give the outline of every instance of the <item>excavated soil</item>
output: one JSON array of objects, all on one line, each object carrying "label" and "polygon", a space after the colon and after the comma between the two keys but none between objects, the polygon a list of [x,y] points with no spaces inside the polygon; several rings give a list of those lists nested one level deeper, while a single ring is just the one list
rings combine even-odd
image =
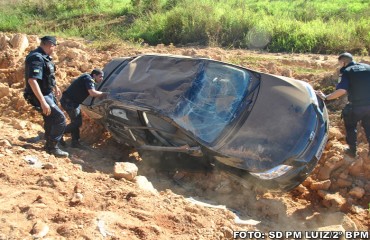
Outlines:
[{"label": "excavated soil", "polygon": [[[233,231],[249,231],[267,233],[274,231],[308,231],[323,230],[367,233],[370,226],[370,160],[368,156],[368,146],[363,130],[359,128],[359,157],[352,158],[342,153],[345,147],[344,130],[340,114],[345,98],[328,103],[330,119],[330,132],[328,144],[319,163],[307,180],[292,191],[283,193],[262,191],[250,182],[233,178],[219,169],[187,168],[187,164],[176,165],[178,158],[168,159],[167,167],[156,165],[150,161],[154,156],[139,157],[133,149],[128,149],[117,143],[99,123],[85,115],[81,134],[85,147],[81,149],[65,148],[71,155],[67,158],[56,158],[43,150],[43,140],[32,143],[27,141],[43,132],[42,119],[23,98],[22,93],[24,86],[24,59],[27,53],[38,46],[38,37],[0,32],[0,169],[0,239],[185,239],[233,239]],[[217,48],[178,47],[161,45],[155,46],[114,45],[104,50],[93,49],[93,44],[80,39],[59,39],[60,44],[53,55],[57,68],[57,83],[62,90],[76,77],[97,67],[101,68],[113,58],[151,52],[208,57],[213,59],[231,62],[265,72],[287,76],[307,81],[317,89],[335,86],[337,77],[336,56],[322,55],[274,54],[243,50],[225,50]],[[132,180],[118,179],[113,176],[115,162],[131,162],[138,166],[138,175]],[[359,61],[370,62],[370,57],[355,57]]]}]

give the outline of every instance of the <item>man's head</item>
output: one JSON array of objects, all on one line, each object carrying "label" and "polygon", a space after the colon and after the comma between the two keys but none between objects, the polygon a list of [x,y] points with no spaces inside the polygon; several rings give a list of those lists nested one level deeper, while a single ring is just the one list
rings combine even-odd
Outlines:
[{"label": "man's head", "polygon": [[99,69],[95,69],[91,72],[90,76],[91,74],[91,76],[94,80],[95,81],[98,83],[99,83],[103,80],[104,74],[105,73],[101,70]]},{"label": "man's head", "polygon": [[353,57],[350,53],[346,52],[343,53],[338,56],[338,61],[340,65],[340,66],[344,67],[346,66],[353,61]]},{"label": "man's head", "polygon": [[55,37],[51,36],[45,36],[41,38],[41,42],[40,46],[42,47],[46,54],[50,55],[52,54],[54,50],[56,45],[57,45],[57,41]]}]

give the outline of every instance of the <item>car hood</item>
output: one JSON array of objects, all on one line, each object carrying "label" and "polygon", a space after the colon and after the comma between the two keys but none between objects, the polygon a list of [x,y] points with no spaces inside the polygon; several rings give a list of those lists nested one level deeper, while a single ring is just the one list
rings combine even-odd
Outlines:
[{"label": "car hood", "polygon": [[220,161],[232,166],[254,172],[258,172],[267,170],[284,163],[295,157],[304,150],[308,143],[314,133],[317,122],[317,115],[308,90],[310,86],[304,82],[283,77],[266,74],[261,74],[261,82],[258,95],[254,102],[253,108],[248,115],[241,118],[224,142],[217,147],[217,151],[229,157],[228,160],[223,159]]}]

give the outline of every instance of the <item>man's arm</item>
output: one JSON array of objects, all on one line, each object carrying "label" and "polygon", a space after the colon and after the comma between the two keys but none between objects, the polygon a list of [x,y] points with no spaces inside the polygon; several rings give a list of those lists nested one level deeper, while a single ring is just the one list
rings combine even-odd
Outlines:
[{"label": "man's arm", "polygon": [[29,78],[31,79],[28,79],[28,82],[35,96],[36,96],[40,103],[43,113],[44,114],[47,116],[50,115],[51,111],[51,109],[47,102],[46,101],[43,95],[37,82],[37,79],[33,78]]},{"label": "man's arm", "polygon": [[333,93],[326,95],[326,100],[331,100],[336,99],[346,94],[347,94],[347,90],[343,89],[338,89],[333,92]]},{"label": "man's arm", "polygon": [[56,96],[59,101],[60,99],[62,94],[61,91],[58,86],[55,86],[54,89],[55,96]]},{"label": "man's arm", "polygon": [[88,91],[90,96],[93,97],[104,97],[108,95],[108,92],[104,92],[98,91],[94,89],[89,89]]}]

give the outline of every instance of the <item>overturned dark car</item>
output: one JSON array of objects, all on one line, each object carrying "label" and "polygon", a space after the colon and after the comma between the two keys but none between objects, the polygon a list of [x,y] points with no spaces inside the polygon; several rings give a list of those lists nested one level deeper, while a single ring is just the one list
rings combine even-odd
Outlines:
[{"label": "overturned dark car", "polygon": [[103,70],[105,74],[105,80],[98,86],[99,90],[109,92],[108,98],[102,99],[88,97],[83,104],[83,110],[92,117],[100,119],[105,126],[119,142],[134,147],[139,150],[184,153],[201,158],[206,158],[239,177],[252,176],[261,182],[282,190],[290,190],[302,182],[311,172],[320,158],[327,141],[328,123],[328,114],[324,103],[316,95],[313,89],[308,83],[290,78],[262,73],[234,65],[208,59],[182,56],[149,54],[115,59],[108,63]]}]

